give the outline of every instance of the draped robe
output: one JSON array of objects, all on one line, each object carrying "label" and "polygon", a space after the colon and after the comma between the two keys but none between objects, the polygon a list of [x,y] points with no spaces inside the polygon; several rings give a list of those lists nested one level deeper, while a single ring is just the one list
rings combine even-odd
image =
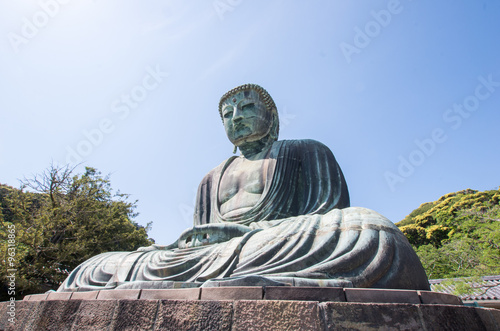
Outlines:
[{"label": "draped robe", "polygon": [[[425,272],[418,258],[405,237],[393,223],[376,212],[361,207],[349,207],[349,195],[343,174],[330,150],[322,144],[313,140],[275,141],[265,160],[265,179],[264,190],[258,203],[248,211],[226,219],[219,211],[219,185],[225,170],[235,157],[230,158],[207,174],[199,186],[194,217],[194,228],[186,230],[176,243],[163,248],[150,251],[120,252],[103,253],[84,262],[71,273],[58,291],[66,291],[123,288],[160,288],[204,286],[261,285],[324,286],[363,287],[428,290],[429,286]],[[194,248],[187,246],[193,232],[207,229],[214,241]],[[233,225],[246,230],[240,233],[228,235],[236,231]]]}]

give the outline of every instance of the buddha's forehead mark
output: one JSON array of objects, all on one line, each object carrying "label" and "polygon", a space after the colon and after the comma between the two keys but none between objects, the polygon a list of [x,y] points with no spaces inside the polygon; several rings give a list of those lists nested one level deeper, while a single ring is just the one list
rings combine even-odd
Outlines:
[{"label": "buddha's forehead mark", "polygon": [[236,93],[228,97],[224,103],[225,105],[223,106],[236,106],[243,100],[244,100],[251,96],[250,91],[242,91],[237,93]]},{"label": "buddha's forehead mark", "polygon": [[241,91],[234,94],[227,98],[226,103],[228,103],[232,105],[236,105],[242,101],[242,100],[249,99],[256,99],[260,96],[259,95],[256,91],[250,90],[244,90],[246,91]]}]

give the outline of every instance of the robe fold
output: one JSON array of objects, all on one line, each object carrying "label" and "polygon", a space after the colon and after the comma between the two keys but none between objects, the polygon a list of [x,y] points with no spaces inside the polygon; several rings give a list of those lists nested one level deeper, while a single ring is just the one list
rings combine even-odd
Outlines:
[{"label": "robe fold", "polygon": [[230,158],[207,174],[199,186],[194,217],[195,228],[203,228],[213,224],[223,232],[225,224],[237,224],[248,227],[248,232],[226,240],[205,246],[186,248],[173,245],[163,250],[103,253],[84,262],[73,271],[57,291],[77,291],[120,288],[161,288],[203,286],[260,285],[325,286],[362,287],[427,290],[429,286],[425,272],[417,256],[401,231],[391,222],[376,212],[363,208],[349,206],[349,195],[343,174],[330,150],[322,144],[313,140],[275,141],[265,161],[265,186],[260,199],[255,206],[246,212],[226,219],[220,214],[218,197],[220,182],[225,170],[235,157]]}]

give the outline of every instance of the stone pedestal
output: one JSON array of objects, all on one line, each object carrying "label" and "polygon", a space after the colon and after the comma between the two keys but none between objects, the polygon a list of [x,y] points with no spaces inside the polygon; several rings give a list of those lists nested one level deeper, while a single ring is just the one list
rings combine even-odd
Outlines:
[{"label": "stone pedestal", "polygon": [[[500,330],[500,310],[463,306],[459,298],[455,296],[425,291],[333,288],[275,287],[229,287],[225,288],[201,288],[161,290],[116,290],[91,292],[53,293],[27,296],[23,301],[17,301],[13,310],[9,302],[0,302],[0,330],[234,330],[378,330],[382,329],[411,330]],[[16,324],[10,323],[8,317],[15,311]]]}]

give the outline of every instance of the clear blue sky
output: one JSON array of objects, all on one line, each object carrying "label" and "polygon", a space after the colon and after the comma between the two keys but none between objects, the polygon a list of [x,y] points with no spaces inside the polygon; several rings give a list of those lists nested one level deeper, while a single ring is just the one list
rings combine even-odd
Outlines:
[{"label": "clear blue sky", "polygon": [[254,82],[269,90],[281,115],[280,139],[314,138],[330,147],[342,168],[349,186],[352,205],[370,208],[397,222],[424,202],[434,200],[447,193],[468,188],[481,190],[496,189],[500,184],[500,127],[500,1],[433,1],[429,0],[373,1],[312,1],[230,0],[204,1],[56,0],[0,0],[0,182],[17,187],[19,178],[41,172],[53,161],[61,163],[81,161],[111,176],[112,186],[138,199],[139,223],[154,222],[150,235],[160,244],[172,243],[190,224],[195,192],[202,176],[232,154],[232,146],[226,138],[217,109],[220,96],[237,85]]}]

